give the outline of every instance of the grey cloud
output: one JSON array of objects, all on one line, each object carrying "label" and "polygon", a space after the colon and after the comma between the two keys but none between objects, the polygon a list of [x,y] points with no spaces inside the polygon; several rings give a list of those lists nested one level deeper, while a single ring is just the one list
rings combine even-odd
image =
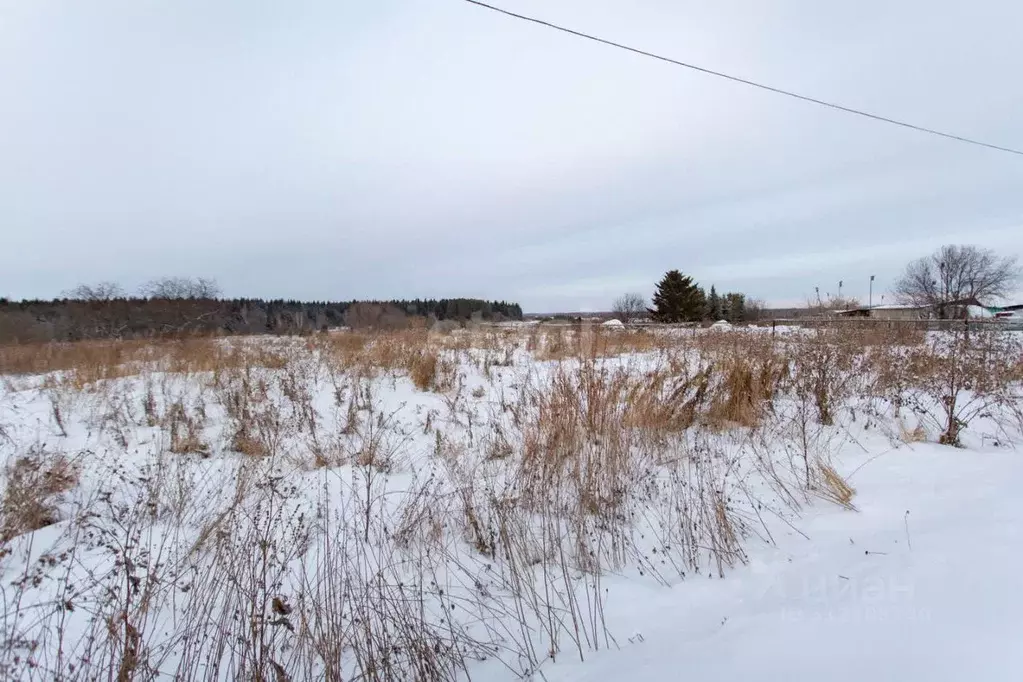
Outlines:
[{"label": "grey cloud", "polygon": [[[903,263],[944,240],[979,243],[1017,254],[1023,246],[1013,229],[1023,222],[1023,161],[791,101],[502,18],[460,2],[394,1],[380,3],[100,2],[4,2],[0,24],[0,210],[0,296],[51,296],[81,281],[115,279],[130,287],[157,274],[215,275],[228,294],[321,298],[470,295],[517,299],[529,310],[603,308],[626,288],[646,293],[665,268],[680,267],[702,279],[781,303],[798,301],[827,281],[892,280]],[[507,0],[506,6],[712,67],[1006,145],[1023,146],[1022,54],[1016,48],[1023,7],[1009,1],[888,3],[875,0],[842,6],[805,0],[713,3]]]}]

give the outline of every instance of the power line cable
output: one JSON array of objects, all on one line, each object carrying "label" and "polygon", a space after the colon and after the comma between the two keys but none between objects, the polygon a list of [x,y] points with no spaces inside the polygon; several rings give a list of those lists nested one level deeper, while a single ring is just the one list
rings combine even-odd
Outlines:
[{"label": "power line cable", "polygon": [[463,0],[469,3],[510,17],[529,22],[575,36],[709,75],[721,78],[770,92],[786,96],[862,117],[945,138],[1016,155],[1023,156],[1023,151],[1003,146],[988,143],[958,135],[921,126],[833,103],[714,70],[653,53],[552,23],[547,21],[520,14],[476,0]]}]

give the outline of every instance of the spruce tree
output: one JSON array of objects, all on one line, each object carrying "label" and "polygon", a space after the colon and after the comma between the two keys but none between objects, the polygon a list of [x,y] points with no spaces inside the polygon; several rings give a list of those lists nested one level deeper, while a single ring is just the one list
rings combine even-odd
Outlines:
[{"label": "spruce tree", "polygon": [[709,320],[717,322],[716,321],[722,319],[722,312],[721,299],[717,293],[714,285],[712,285],[708,299],[708,303],[707,307]]},{"label": "spruce tree", "polygon": [[723,300],[725,319],[732,323],[738,323],[743,321],[745,317],[745,295],[741,293],[730,292],[726,294]]},{"label": "spruce tree", "polygon": [[691,277],[682,275],[679,270],[670,270],[657,285],[656,290],[652,298],[654,307],[648,310],[654,320],[663,323],[675,323],[689,321],[698,321],[702,319],[706,302],[704,293],[696,284]]}]

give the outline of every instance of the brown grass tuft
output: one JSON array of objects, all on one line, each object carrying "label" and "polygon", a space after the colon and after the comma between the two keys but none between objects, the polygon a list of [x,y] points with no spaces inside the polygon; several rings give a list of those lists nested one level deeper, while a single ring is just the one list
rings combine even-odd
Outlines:
[{"label": "brown grass tuft", "polygon": [[848,509],[855,509],[852,501],[856,492],[840,474],[830,465],[821,461],[817,463],[818,479],[815,491],[820,497]]},{"label": "brown grass tuft", "polygon": [[231,438],[230,449],[244,455],[255,457],[264,457],[269,454],[268,450],[261,439],[253,435],[250,429],[245,427],[237,429]]},{"label": "brown grass tuft", "polygon": [[414,385],[421,391],[427,391],[435,387],[438,373],[438,354],[430,349],[424,349],[411,356],[409,364],[409,371],[410,377]]},{"label": "brown grass tuft", "polygon": [[42,453],[34,453],[15,460],[5,468],[6,485],[0,505],[0,542],[6,543],[16,536],[52,525],[59,520],[56,504],[58,496],[74,487],[78,480],[78,470],[65,455],[49,455]]},{"label": "brown grass tuft", "polygon": [[910,443],[927,442],[927,434],[922,424],[918,423],[916,427],[912,429],[908,429],[901,419],[899,423],[901,440],[906,443]]}]

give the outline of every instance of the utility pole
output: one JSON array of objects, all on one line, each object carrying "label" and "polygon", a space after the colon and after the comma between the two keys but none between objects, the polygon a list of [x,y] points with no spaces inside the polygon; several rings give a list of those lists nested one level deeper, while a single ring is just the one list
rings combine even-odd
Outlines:
[{"label": "utility pole", "polygon": [[871,275],[870,277],[868,305],[868,308],[872,308],[872,288],[875,277],[875,275]]},{"label": "utility pole", "polygon": [[945,271],[945,264],[943,261],[939,263],[939,270],[941,274],[941,287],[942,291],[941,298],[941,304],[939,310],[939,315],[940,319],[947,319],[947,314],[946,307],[948,296],[948,286]]}]

